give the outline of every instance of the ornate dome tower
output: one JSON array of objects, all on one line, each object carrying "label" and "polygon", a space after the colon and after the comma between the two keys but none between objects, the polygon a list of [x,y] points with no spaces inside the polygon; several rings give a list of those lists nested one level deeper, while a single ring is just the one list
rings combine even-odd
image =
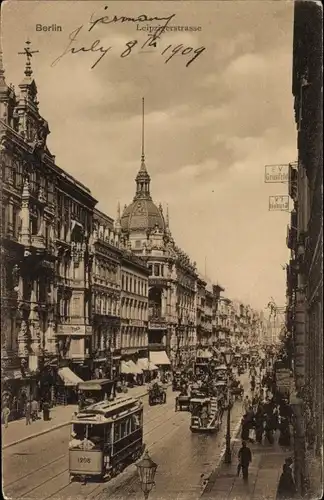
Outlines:
[{"label": "ornate dome tower", "polygon": [[132,203],[124,209],[120,222],[122,231],[125,233],[131,234],[135,232],[147,233],[157,228],[164,233],[166,226],[162,211],[153,203],[150,191],[150,182],[151,180],[146,168],[145,162],[144,145],[144,100],[143,98],[142,140],[142,146],[141,165],[139,170],[135,179],[136,183],[136,192]]}]

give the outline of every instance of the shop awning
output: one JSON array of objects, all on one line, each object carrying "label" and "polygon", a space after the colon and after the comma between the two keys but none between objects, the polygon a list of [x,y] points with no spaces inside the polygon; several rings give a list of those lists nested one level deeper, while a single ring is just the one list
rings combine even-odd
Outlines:
[{"label": "shop awning", "polygon": [[121,367],[120,372],[123,374],[130,374],[131,372],[130,368],[127,363],[128,362],[122,361],[121,363]]},{"label": "shop awning", "polygon": [[65,386],[74,387],[83,382],[83,380],[74,373],[71,369],[67,367],[63,367],[58,370],[58,374],[64,383]]},{"label": "shop awning", "polygon": [[158,367],[153,363],[146,358],[140,358],[139,360],[138,358],[137,364],[139,368],[145,371],[151,371],[158,370]]},{"label": "shop awning", "polygon": [[134,362],[130,360],[131,361],[122,361],[121,364],[121,373],[126,374],[141,374],[143,370],[142,369],[141,367],[137,366]]},{"label": "shop awning", "polygon": [[127,362],[127,366],[128,365],[130,369],[130,373],[135,374],[142,374],[142,369],[136,365],[133,361],[132,362],[131,360]]},{"label": "shop awning", "polygon": [[155,365],[171,365],[170,361],[165,351],[153,351],[151,352],[150,353],[150,361]]}]

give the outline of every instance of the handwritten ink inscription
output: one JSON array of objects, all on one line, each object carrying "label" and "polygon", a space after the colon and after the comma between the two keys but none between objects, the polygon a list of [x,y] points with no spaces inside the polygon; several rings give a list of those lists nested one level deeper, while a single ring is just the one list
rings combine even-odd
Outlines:
[{"label": "handwritten ink inscription", "polygon": [[[114,15],[113,17],[105,16],[94,19],[94,14],[92,14],[89,21],[90,27],[85,30],[83,24],[71,32],[69,36],[69,42],[62,54],[55,59],[50,66],[54,67],[65,55],[69,54],[73,55],[83,53],[95,53],[97,57],[90,69],[94,69],[110,51],[115,49],[111,46],[104,46],[98,38],[91,43],[85,46],[80,42],[80,38],[85,31],[90,32],[98,25],[108,25],[112,23],[145,23],[154,21],[165,22],[152,34],[148,35],[144,43],[137,39],[131,40],[125,43],[125,47],[119,52],[119,57],[126,58],[133,54],[140,54],[142,49],[150,47],[152,51],[159,54],[163,57],[165,65],[176,55],[186,57],[186,67],[190,66],[206,49],[202,46],[197,48],[186,46],[183,44],[163,46],[162,41],[162,36],[165,32],[170,22],[175,16],[175,14],[165,17],[150,17],[144,14],[134,18]],[[106,6],[103,10],[107,10]]]}]

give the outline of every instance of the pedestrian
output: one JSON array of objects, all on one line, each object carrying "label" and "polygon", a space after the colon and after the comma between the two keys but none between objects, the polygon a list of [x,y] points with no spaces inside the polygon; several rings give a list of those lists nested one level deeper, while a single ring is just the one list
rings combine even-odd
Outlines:
[{"label": "pedestrian", "polygon": [[49,421],[50,419],[50,406],[48,402],[46,401],[44,401],[42,411],[43,409],[43,420],[45,421]]},{"label": "pedestrian", "polygon": [[247,441],[249,438],[249,431],[250,427],[249,426],[249,422],[246,414],[245,414],[242,419],[241,424],[241,439],[245,441]]},{"label": "pedestrian", "polygon": [[34,421],[38,419],[38,414],[39,408],[37,400],[34,397],[31,403],[31,412],[32,420]]},{"label": "pedestrian", "polygon": [[251,402],[248,395],[247,395],[244,400],[242,404],[242,411],[243,415],[245,415],[249,409],[251,405]]},{"label": "pedestrian", "polygon": [[286,447],[290,447],[291,438],[288,418],[284,416],[285,417],[280,417],[280,425],[279,423],[280,434],[278,442],[280,446]]},{"label": "pedestrian", "polygon": [[273,430],[273,420],[272,415],[268,415],[267,413],[265,420],[265,434],[266,438],[270,445],[274,443]]},{"label": "pedestrian", "polygon": [[4,423],[4,427],[7,428],[8,428],[8,423],[10,414],[10,410],[8,406],[6,405],[5,405],[2,411],[2,418]]},{"label": "pedestrian", "polygon": [[263,408],[259,405],[257,412],[255,416],[255,432],[256,440],[260,445],[262,442],[264,426],[264,417],[262,409]]},{"label": "pedestrian", "polygon": [[242,446],[239,451],[238,453],[238,457],[240,466],[240,468],[242,471],[243,476],[243,480],[246,481],[248,480],[248,472],[249,466],[252,461],[252,454],[250,448],[248,447],[247,446],[245,441],[242,441]]},{"label": "pedestrian", "polygon": [[285,463],[283,466],[282,474],[281,474],[278,485],[276,499],[279,500],[289,500],[295,498],[297,491],[295,483],[293,477],[289,459],[286,459]]},{"label": "pedestrian", "polygon": [[25,409],[26,425],[31,425],[32,420],[31,419],[31,402],[29,401],[27,401]]}]

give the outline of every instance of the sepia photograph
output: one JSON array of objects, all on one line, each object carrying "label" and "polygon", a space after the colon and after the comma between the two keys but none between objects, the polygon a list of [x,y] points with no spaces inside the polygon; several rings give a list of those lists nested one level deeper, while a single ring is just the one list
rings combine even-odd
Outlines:
[{"label": "sepia photograph", "polygon": [[317,0],[7,0],[1,4],[0,86],[1,320],[1,397],[2,495],[9,500],[317,500],[323,495],[323,188],[323,8]]}]

